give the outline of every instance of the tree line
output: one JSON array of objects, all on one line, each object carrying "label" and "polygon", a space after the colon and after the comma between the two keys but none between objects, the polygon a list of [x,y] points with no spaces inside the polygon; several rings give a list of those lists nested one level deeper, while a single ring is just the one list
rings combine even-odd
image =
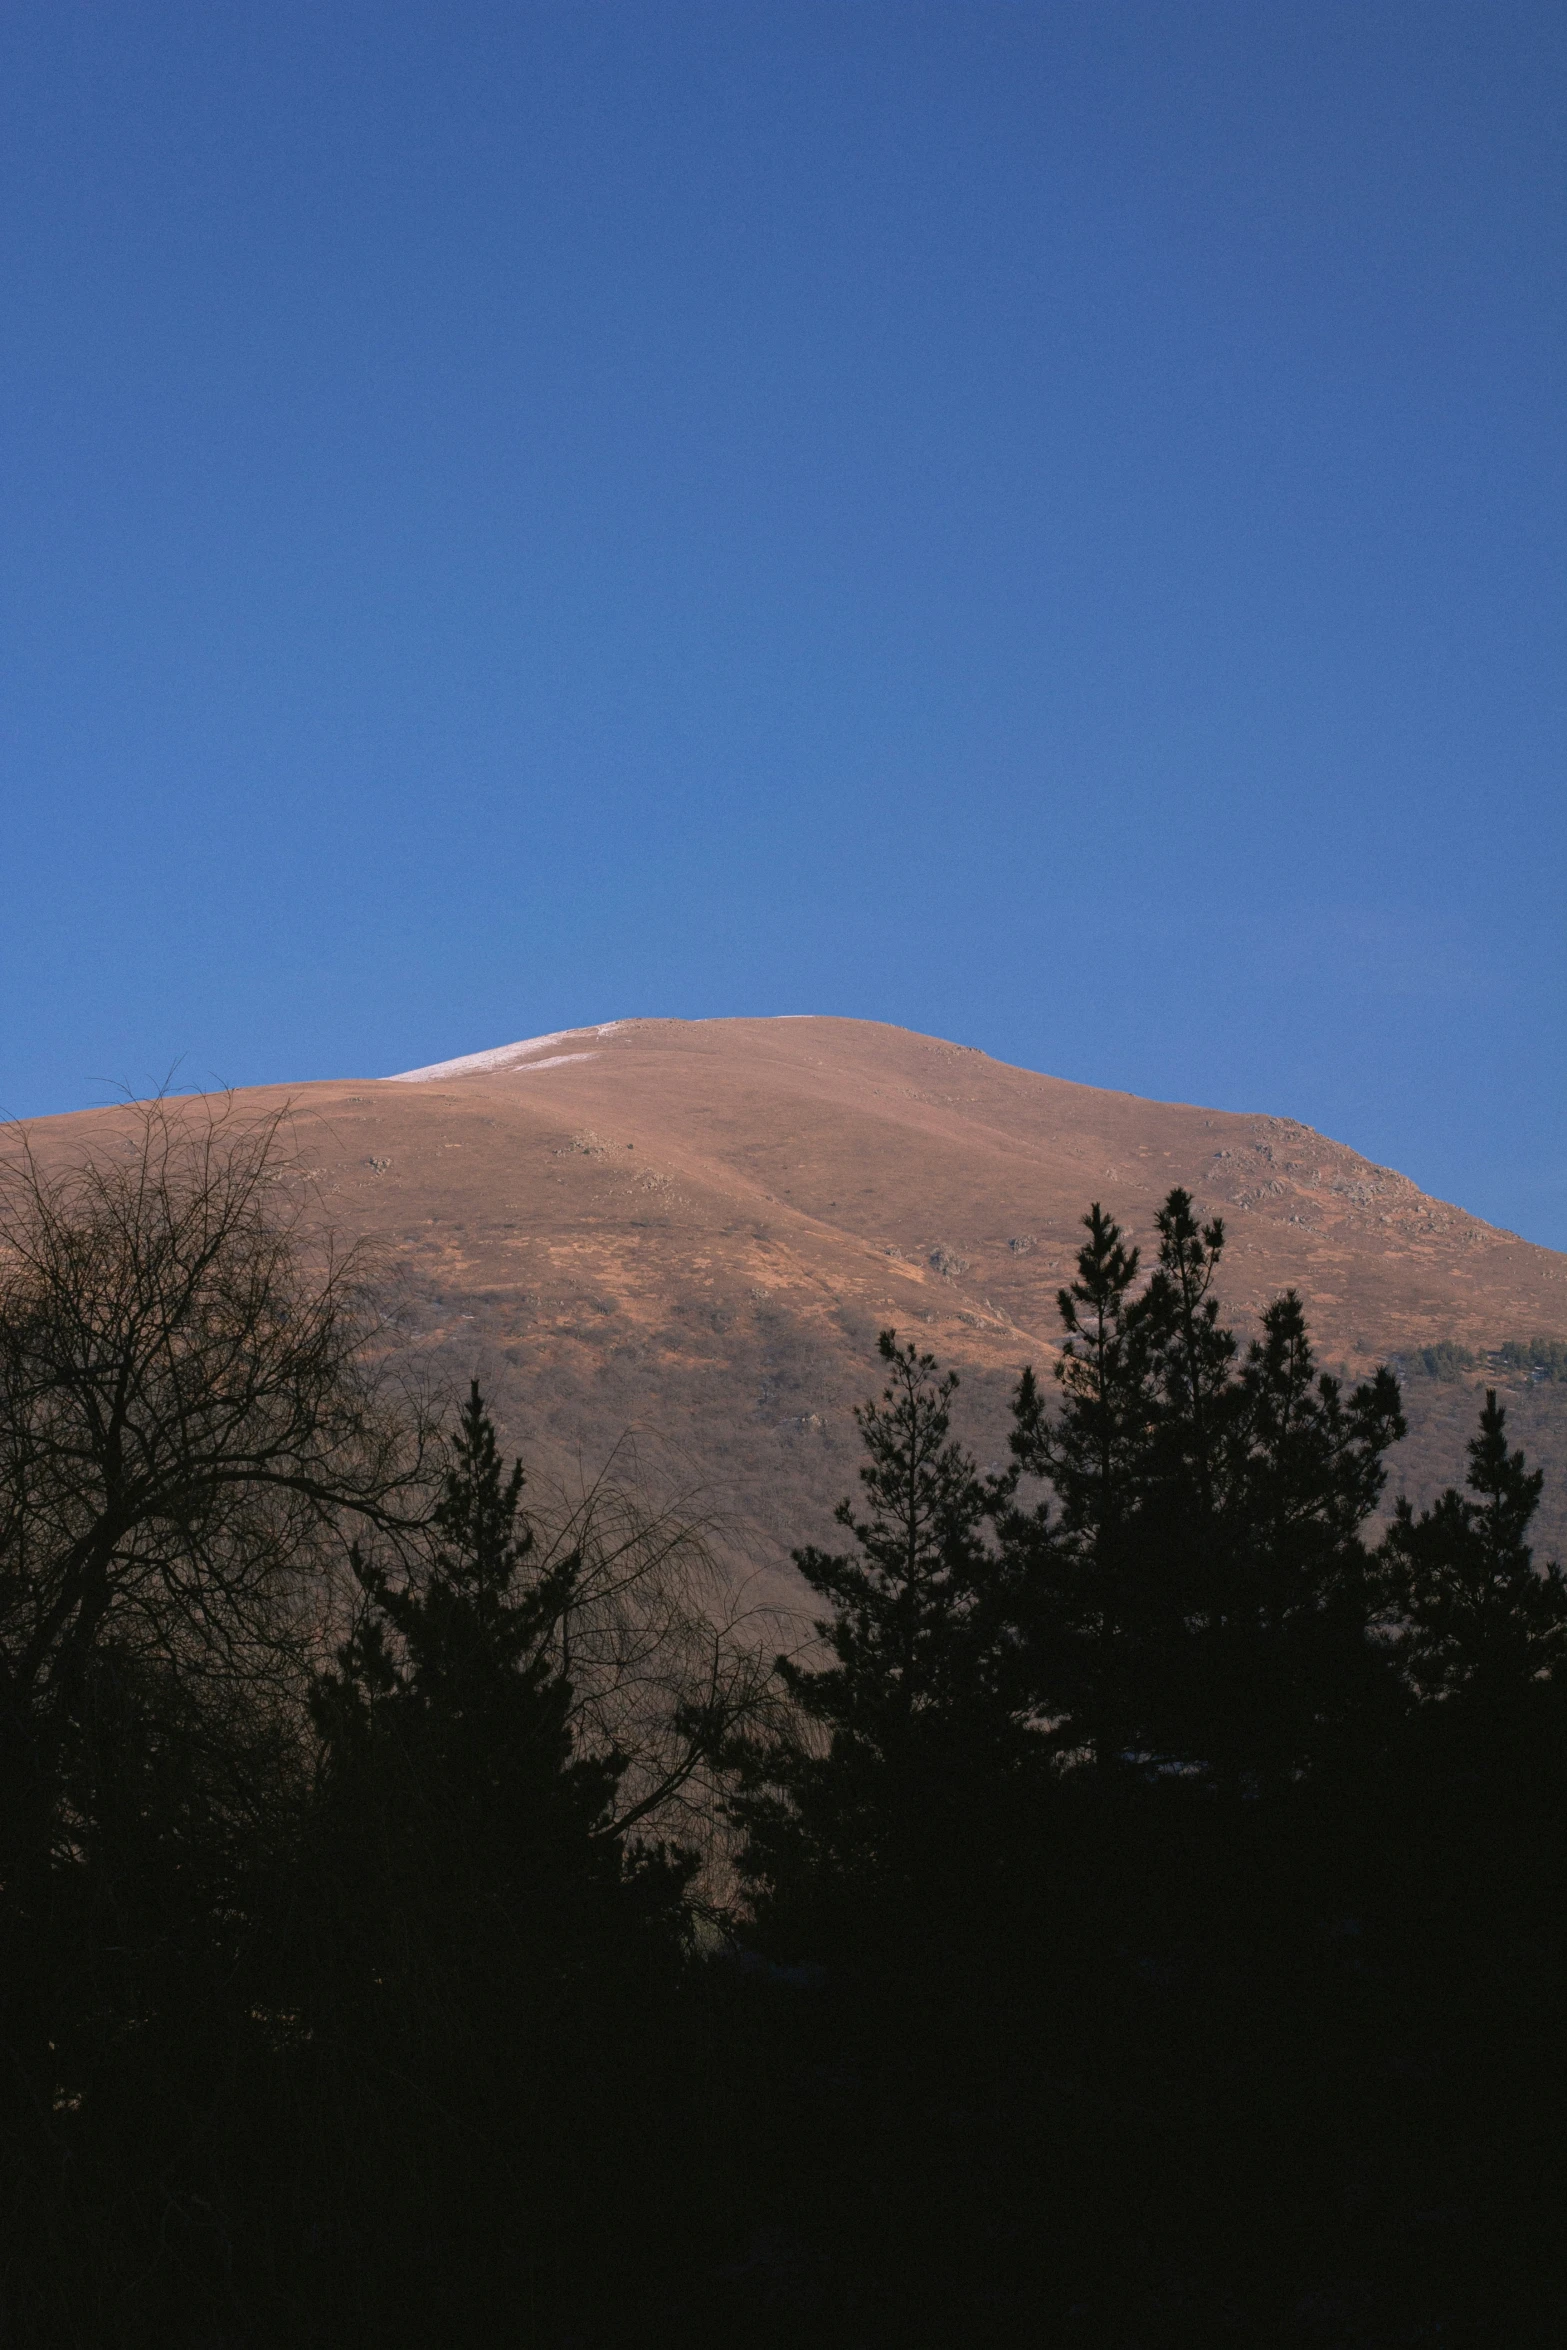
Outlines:
[{"label": "tree line", "polygon": [[1384,1513],[1388,1453],[1405,1430],[1390,1372],[1351,1387],[1317,1367],[1299,1297],[1287,1292],[1243,1345],[1222,1311],[1223,1229],[1176,1189],[1158,1214],[1152,1267],[1099,1205],[1087,1213],[1051,1391],[1021,1372],[1006,1467],[984,1472],[953,1431],[957,1378],[889,1329],[840,1544],[794,1554],[820,1609],[813,1641],[775,1658],[734,1610],[699,1528],[608,1481],[564,1511],[534,1508],[475,1384],[454,1417],[412,1383],[367,1259],[337,1256],[292,1204],[279,1127],[151,1106],[118,1150],[53,1176],[16,1145],[0,1179],[0,2149],[8,2222],[0,2265],[0,2342],[196,2345],[1046,2342],[1122,2345],[1555,2341],[1567,2308],[1559,2226],[1567,1732],[1567,1583],[1528,1543],[1541,1488],[1488,1392],[1460,1490]]}]

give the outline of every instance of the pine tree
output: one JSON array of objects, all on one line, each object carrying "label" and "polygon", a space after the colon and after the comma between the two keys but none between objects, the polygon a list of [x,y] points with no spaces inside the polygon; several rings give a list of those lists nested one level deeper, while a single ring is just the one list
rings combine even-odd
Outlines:
[{"label": "pine tree", "polygon": [[1010,1509],[1003,1522],[1004,1547],[1033,1557],[1038,1583],[1037,1695],[1062,1747],[1089,1751],[1101,1768],[1133,1762],[1202,1770],[1233,1784],[1275,1783],[1306,1767],[1346,1722],[1373,1703],[1380,1676],[1367,1632],[1375,1610],[1360,1531],[1383,1486],[1382,1456],[1403,1431],[1395,1383],[1385,1371],[1346,1399],[1337,1380],[1317,1376],[1298,1297],[1276,1300],[1242,1364],[1216,1295],[1224,1225],[1198,1222],[1189,1193],[1173,1189],[1158,1214],[1159,1264],[1137,1293],[1138,1256],[1097,1203],[1089,1212],[1076,1282],[1060,1294],[1062,1408],[1048,1416],[1031,1372],[1025,1372],[1014,1402],[1013,1454],[1020,1470],[1047,1481],[1059,1511]]},{"label": "pine tree", "polygon": [[853,1936],[872,1919],[923,1917],[929,1931],[952,1901],[956,1882],[982,1873],[979,1848],[990,1843],[1004,1789],[1025,1772],[1034,1751],[1028,1659],[1029,1563],[999,1554],[987,1537],[988,1521],[1011,1491],[1011,1479],[982,1480],[970,1454],[950,1437],[950,1405],[958,1380],[889,1329],[878,1342],[889,1376],[882,1398],[855,1411],[865,1450],[862,1506],[845,1499],[835,1514],[856,1547],[837,1554],[810,1546],[794,1553],[796,1567],[829,1609],[814,1627],[834,1661],[817,1666],[779,1659],[803,1729],[797,1741],[741,1748],[734,1814],[747,1839],[741,1867],[774,1931],[794,1940]]},{"label": "pine tree", "polygon": [[1186,1668],[1180,1682],[1184,1717],[1172,1725],[1178,1751],[1230,1783],[1256,1788],[1283,1785],[1369,1730],[1380,1715],[1386,1677],[1370,1635],[1378,1608],[1372,1566],[1361,1535],[1385,1484],[1384,1454],[1405,1433],[1396,1383],[1385,1369],[1346,1396],[1340,1381],[1316,1370],[1299,1295],[1291,1290],[1264,1311],[1262,1333],[1218,1404],[1213,1496],[1206,1541],[1188,1563],[1182,1595]]},{"label": "pine tree", "polygon": [[1014,1401],[1011,1447],[1016,1473],[1045,1480],[1055,1498],[1028,1512],[1010,1505],[1001,1517],[1002,1551],[1032,1584],[1033,1671],[1037,1707],[1050,1720],[1053,1745],[1090,1751],[1100,1768],[1112,1767],[1137,1743],[1141,1729],[1141,1658],[1148,1602],[1147,1551],[1139,1526],[1149,1491],[1155,1336],[1143,1298],[1132,1296],[1140,1255],[1097,1201],[1082,1221],[1088,1237],[1078,1254],[1076,1279],[1057,1296],[1065,1338],[1055,1372],[1063,1392],[1060,1412],[1049,1415],[1031,1367],[1024,1370]]},{"label": "pine tree", "polygon": [[1222,1219],[1199,1225],[1188,1192],[1173,1188],[1155,1218],[1160,1241],[1158,1266],[1142,1303],[1159,1406],[1155,1424],[1164,1437],[1154,1471],[1157,1482],[1181,1495],[1185,1512],[1204,1522],[1213,1515],[1237,1345],[1233,1334],[1221,1324],[1216,1283],[1225,1242]]},{"label": "pine tree", "polygon": [[653,2128],[662,2042],[679,1982],[689,1864],[680,1853],[628,1851],[614,1820],[620,1757],[576,1752],[560,1630],[580,1569],[571,1555],[541,1571],[518,1467],[505,1468],[476,1382],[456,1431],[424,1561],[405,1579],[361,1557],[364,1615],[313,1692],[320,1770],[299,1886],[288,2001],[308,2032],[313,2102],[308,2174],[330,2236],[374,2247],[374,2257],[341,2280],[348,2304],[324,2329],[374,2339],[498,2338],[521,2301],[564,2338],[591,2261],[596,2284],[616,2275],[633,2229],[612,2249],[588,2243],[595,2196],[630,2200]]},{"label": "pine tree", "polygon": [[1190,1763],[1194,1758],[1190,1719],[1194,1632],[1205,1588],[1226,1545],[1224,1464],[1240,1400],[1235,1337],[1221,1321],[1216,1287],[1225,1241],[1222,1220],[1200,1224],[1188,1192],[1174,1187],[1157,1213],[1158,1262],[1136,1309],[1148,1385],[1141,1416],[1140,1500],[1135,1541],[1139,1572],[1130,1581],[1139,1606],[1133,1648],[1138,1666],[1138,1744],[1146,1759]]},{"label": "pine tree", "polygon": [[1557,1564],[1536,1567],[1527,1535],[1543,1488],[1543,1471],[1528,1469],[1524,1454],[1507,1447],[1505,1410],[1488,1389],[1478,1432],[1469,1444],[1468,1496],[1449,1487],[1432,1507],[1417,1514],[1401,1496],[1383,1551],[1393,1603],[1405,1628],[1398,1655],[1413,1688],[1422,1700],[1461,1700],[1487,1707],[1506,1706],[1539,1682],[1567,1678],[1567,1581]]},{"label": "pine tree", "polygon": [[455,2014],[477,2014],[528,1977],[540,1992],[613,1945],[639,1913],[674,1931],[688,1866],[679,1855],[628,1856],[613,1829],[613,1799],[623,1769],[618,1757],[576,1755],[570,1727],[573,1692],[557,1637],[580,1563],[570,1554],[542,1574],[530,1570],[536,1537],[521,1509],[523,1468],[505,1471],[477,1382],[472,1383],[433,1518],[434,1550],[423,1572],[403,1582],[356,1553],[366,1611],[313,1693],[312,1712],[321,1745],[318,1827],[344,1890],[337,1912],[386,2006],[435,1998]]}]

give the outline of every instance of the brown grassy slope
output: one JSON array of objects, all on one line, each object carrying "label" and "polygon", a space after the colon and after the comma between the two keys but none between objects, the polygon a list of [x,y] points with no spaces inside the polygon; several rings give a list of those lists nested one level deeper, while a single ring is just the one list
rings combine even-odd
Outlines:
[{"label": "brown grassy slope", "polygon": [[[1378,1358],[1449,1338],[1483,1353],[1509,1336],[1567,1333],[1567,1258],[1494,1229],[1292,1120],[1145,1101],[1015,1069],[969,1049],[875,1023],[811,1020],[637,1021],[575,1035],[534,1057],[583,1056],[426,1080],[321,1084],[243,1097],[262,1109],[292,1099],[296,1145],[326,1218],[346,1233],[379,1235],[404,1270],[410,1341],[454,1382],[479,1369],[512,1443],[557,1475],[579,1452],[591,1468],[629,1427],[656,1438],[667,1473],[689,1474],[775,1570],[790,1544],[820,1535],[857,1462],[850,1405],[874,1383],[874,1332],[890,1322],[963,1373],[962,1428],[986,1459],[1003,1455],[1006,1394],[1022,1362],[1054,1359],[1055,1293],[1069,1268],[1084,1207],[1098,1197],[1142,1240],[1168,1187],[1181,1182],[1227,1224],[1226,1301],[1241,1328],[1278,1289],[1299,1287],[1324,1364],[1360,1373]],[[1411,1434],[1396,1471],[1417,1494],[1459,1474],[1474,1401],[1467,1389],[1410,1381]],[[1512,1398],[1515,1428],[1548,1467],[1551,1532],[1567,1530],[1567,1390],[1538,1388]],[[48,1155],[78,1152],[117,1115],[96,1111],[39,1123],[33,1136]]]}]

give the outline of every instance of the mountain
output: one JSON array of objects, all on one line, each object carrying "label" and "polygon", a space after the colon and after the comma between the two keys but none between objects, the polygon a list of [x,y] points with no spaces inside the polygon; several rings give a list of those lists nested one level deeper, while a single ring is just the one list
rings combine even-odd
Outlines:
[{"label": "mountain", "polygon": [[[648,1472],[696,1485],[779,1598],[794,1593],[787,1549],[821,1535],[859,1460],[850,1406],[876,1384],[875,1332],[891,1323],[960,1371],[959,1427],[985,1460],[1004,1456],[1007,1395],[1021,1365],[1055,1359],[1056,1291],[1071,1266],[1082,1211],[1098,1198],[1144,1243],[1157,1205],[1176,1182],[1226,1221],[1225,1302],[1240,1329],[1285,1285],[1299,1288],[1323,1365],[1358,1375],[1382,1358],[1402,1359],[1411,1431],[1393,1470],[1417,1497],[1460,1475],[1481,1379],[1507,1384],[1513,1432],[1548,1469],[1544,1534],[1567,1549],[1567,1388],[1485,1362],[1506,1341],[1567,1334],[1567,1257],[1491,1227],[1287,1116],[1213,1111],[1081,1086],[993,1061],[981,1051],[873,1022],[802,1018],[625,1021],[535,1039],[384,1079],[253,1090],[240,1103],[263,1112],[290,1103],[296,1149],[322,1215],[343,1233],[379,1240],[399,1271],[409,1342],[456,1384],[478,1369],[509,1440],[546,1479],[597,1468],[627,1431],[638,1431]],[[124,1115],[109,1109],[38,1122],[31,1135],[46,1156],[77,1153]],[[1418,1357],[1447,1341],[1477,1358],[1455,1378],[1423,1375]]]}]

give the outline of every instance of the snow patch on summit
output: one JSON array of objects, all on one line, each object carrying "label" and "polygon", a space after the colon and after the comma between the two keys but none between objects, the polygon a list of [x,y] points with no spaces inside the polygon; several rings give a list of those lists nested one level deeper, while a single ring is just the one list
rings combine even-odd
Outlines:
[{"label": "snow patch on summit", "polygon": [[549,1053],[546,1048],[586,1037],[605,1038],[625,1023],[613,1020],[591,1028],[551,1033],[395,1074],[387,1082],[424,1083],[480,1073],[511,1069],[524,1073],[596,1057],[592,1051]]}]

